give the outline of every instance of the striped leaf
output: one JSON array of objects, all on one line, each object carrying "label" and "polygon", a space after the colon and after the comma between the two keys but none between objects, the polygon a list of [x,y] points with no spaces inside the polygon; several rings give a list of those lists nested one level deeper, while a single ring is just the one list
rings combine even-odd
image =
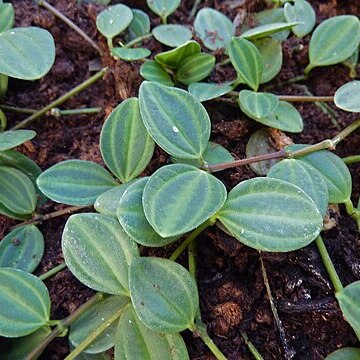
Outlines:
[{"label": "striped leaf", "polygon": [[129,26],[127,29],[126,36],[127,41],[130,41],[142,36],[150,33],[150,19],[148,15],[143,11],[139,9],[131,9],[133,16],[133,17]]},{"label": "striped leaf", "polygon": [[201,159],[209,140],[210,134],[210,119],[205,109],[197,99],[184,90],[168,87],[157,83],[143,82],[140,87],[139,96],[140,111],[144,124],[151,136],[159,146],[171,155],[184,158],[195,159]]},{"label": "striped leaf", "polygon": [[128,267],[135,257],[139,256],[137,245],[133,242],[123,230],[117,220],[105,215],[90,213],[71,215],[65,226],[62,238],[62,249],[65,261],[70,270],[74,275],[78,279],[84,284],[92,289],[110,294],[128,296]]},{"label": "striped leaf", "polygon": [[189,85],[188,89],[189,93],[196,97],[200,102],[208,101],[221,96],[233,90],[232,82],[227,82],[225,83],[193,83]]},{"label": "striped leaf", "polygon": [[152,227],[147,220],[144,212],[142,200],[144,187],[148,181],[148,177],[140,179],[131,185],[124,193],[119,202],[116,214],[119,221],[126,233],[136,242],[142,245],[152,247],[157,247],[166,245],[175,241],[179,238],[178,236],[174,237],[166,238],[161,237]]},{"label": "striped leaf", "polygon": [[174,82],[172,81],[171,77],[168,72],[166,72],[164,68],[157,62],[153,60],[146,60],[140,69],[140,75],[146,80],[159,83],[168,86],[174,86]]},{"label": "striped leaf", "polygon": [[181,0],[148,0],[146,1],[148,6],[152,11],[163,19],[163,22],[166,22],[166,18],[171,14],[179,7]]},{"label": "striped leaf", "polygon": [[99,195],[113,187],[119,185],[113,178],[108,171],[99,165],[93,162],[81,160],[68,160],[59,163],[51,167],[42,173],[37,179],[37,184],[40,190],[47,196],[54,201],[70,205],[92,205]]},{"label": "striped leaf", "polygon": [[15,213],[10,210],[5,206],[1,203],[0,204],[0,214],[4,215],[10,218],[20,220],[25,220],[30,219],[32,214],[19,214]]},{"label": "striped leaf", "polygon": [[129,275],[129,279],[131,300],[137,316],[146,326],[152,330],[163,333],[174,333],[194,328],[194,320],[199,304],[197,285],[192,275],[183,267],[177,263],[163,258],[140,257],[133,260],[130,266]]},{"label": "striped leaf", "polygon": [[35,188],[29,177],[20,171],[14,168],[5,166],[0,166],[0,203],[14,213],[19,214],[30,214],[34,212],[37,200],[36,195]]},{"label": "striped leaf", "polygon": [[342,86],[335,92],[334,101],[335,105],[339,108],[345,111],[354,112],[360,112],[360,81],[353,81]]},{"label": "striped leaf", "polygon": [[14,25],[15,18],[13,5],[8,3],[4,4],[0,3],[0,33],[12,28]]},{"label": "striped leaf", "polygon": [[263,69],[262,59],[260,54],[258,50],[255,45],[245,39],[238,38],[234,37],[231,41],[229,47],[229,56],[232,64],[236,70],[238,74],[245,83],[255,91],[257,91],[261,80]]},{"label": "striped leaf", "polygon": [[324,218],[327,209],[329,197],[326,183],[320,172],[310,165],[305,162],[294,159],[285,159],[272,166],[267,175],[268,177],[283,180],[293,184],[300,188],[313,200],[321,214]]},{"label": "striped leaf", "polygon": [[230,191],[226,203],[218,213],[217,218],[236,239],[248,246],[262,251],[283,252],[299,249],[307,245],[314,240],[321,230],[323,222],[322,217],[314,202],[305,192],[298,187],[282,180],[267,178],[255,178],[242,182]]},{"label": "striped leaf", "polygon": [[325,359],[326,360],[356,360],[360,359],[360,350],[359,348],[351,347],[346,347],[337,350],[328,355]]},{"label": "striped leaf", "polygon": [[114,57],[127,61],[133,61],[143,59],[151,55],[151,51],[145,48],[130,48],[120,47],[116,47],[112,49],[111,48],[111,53]]},{"label": "striped leaf", "polygon": [[17,268],[31,273],[36,269],[42,258],[44,251],[44,239],[42,234],[35,225],[24,225],[13,230],[6,236],[3,239],[0,243],[0,267]]},{"label": "striped leaf", "polygon": [[141,322],[137,316],[131,304],[128,304],[120,318],[115,341],[115,360],[134,359],[150,359],[185,360],[189,360],[189,357],[186,346],[183,340],[179,333],[168,334],[164,334],[152,331]]},{"label": "striped leaf", "polygon": [[127,6],[122,4],[117,4],[108,7],[97,15],[96,24],[97,28],[102,35],[107,38],[111,39],[118,35],[126,29],[131,23],[133,16],[131,9]]},{"label": "striped leaf", "polygon": [[50,300],[48,291],[44,284],[38,278],[27,272],[18,269],[8,268],[0,268],[0,336],[11,337],[19,337],[27,335],[39,329],[49,321],[50,311]]},{"label": "striped leaf", "polygon": [[216,213],[224,203],[226,198],[226,190],[222,182],[210,174],[191,166],[183,164],[173,164],[161,168],[152,175],[145,186],[143,194],[143,205],[146,218],[157,233],[164,237],[174,236],[183,234],[196,228]]},{"label": "striped leaf", "polygon": [[211,73],[214,68],[215,64],[215,57],[211,55],[204,53],[198,53],[190,56],[186,58],[180,63],[176,73],[176,77],[178,81],[186,85],[202,80],[207,77]]},{"label": "striped leaf", "polygon": [[262,38],[267,37],[270,35],[284,31],[290,29],[299,24],[299,22],[290,22],[292,23],[284,22],[281,22],[277,23],[272,23],[258,26],[249,30],[248,30],[241,34],[241,38],[244,38],[248,40],[254,40]]},{"label": "striped leaf", "polygon": [[13,131],[7,131],[0,133],[0,151],[3,151],[11,149],[17,146],[22,144],[27,141],[32,139],[36,136],[36,132],[31,130],[15,130]]},{"label": "striped leaf", "polygon": [[0,73],[12,77],[27,80],[33,80],[41,78],[49,71],[53,64],[55,59],[55,45],[52,35],[46,30],[35,27],[20,27],[18,28],[10,29],[0,34]]},{"label": "striped leaf", "polygon": [[322,22],[314,31],[310,40],[309,49],[309,55],[310,63],[305,70],[307,74],[313,67],[331,65],[339,63],[345,60],[352,55],[359,45],[360,39],[360,23],[358,17],[350,15],[343,15],[333,17]]},{"label": "striped leaf", "polygon": [[152,34],[153,34],[156,40],[165,45],[171,47],[177,47],[184,44],[192,38],[192,32],[186,27],[182,25],[172,24],[168,25],[166,24],[164,25],[160,25],[156,27],[152,30]]},{"label": "striped leaf", "polygon": [[155,144],[146,129],[141,118],[139,107],[139,102],[137,98],[132,98],[124,101],[114,109],[106,121],[102,129],[100,136],[100,150],[105,163],[110,170],[121,182],[125,183],[137,177],[147,166],[154,152]]},{"label": "striped leaf", "polygon": [[261,119],[270,115],[276,111],[279,105],[278,97],[270,93],[257,93],[252,91],[246,90],[241,90],[239,94],[239,104],[241,109],[246,115],[255,120]]},{"label": "striped leaf", "polygon": [[205,47],[211,50],[215,50],[220,48],[224,48],[226,49],[232,38],[235,34],[235,27],[231,20],[221,13],[214,9],[210,8],[202,8],[197,14],[195,19],[194,26],[195,31],[202,41]]}]

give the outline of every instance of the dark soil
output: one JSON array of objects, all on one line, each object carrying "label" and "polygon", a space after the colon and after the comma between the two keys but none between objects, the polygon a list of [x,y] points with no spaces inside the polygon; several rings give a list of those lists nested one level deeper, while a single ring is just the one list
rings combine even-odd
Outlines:
[{"label": "dark soil", "polygon": [[[214,341],[229,359],[253,359],[239,333],[244,330],[265,359],[294,359],[309,360],[322,359],[333,350],[346,346],[360,346],[351,328],[343,319],[335,298],[332,287],[315,246],[311,245],[298,251],[284,254],[261,254],[266,268],[273,297],[282,325],[281,332],[276,325],[264,284],[259,253],[243,245],[214,227],[201,235],[198,240],[198,281],[200,292],[202,316]],[[107,114],[122,100],[137,95],[138,87],[142,80],[139,74],[140,62],[115,61],[105,54],[100,63],[111,68],[105,78],[65,103],[62,108],[103,106],[102,113],[92,116],[86,115],[56,118],[51,116],[44,117],[30,127],[38,132],[36,138],[19,148],[45,169],[58,162],[67,159],[83,159],[102,163],[98,143],[100,130]],[[89,66],[98,58],[95,50],[72,30],[46,10],[38,7],[33,0],[14,0],[17,26],[41,26],[52,32],[56,42],[57,57],[54,67],[45,78],[37,82],[11,81],[5,104],[40,109],[90,76]],[[336,228],[323,233],[326,244],[344,285],[360,279],[360,238],[355,223],[340,205]],[[245,157],[245,146],[250,136],[259,126],[249,120],[235,107],[220,103],[206,103],[213,125],[212,140],[225,146],[237,158]],[[52,298],[52,319],[64,318],[90,297],[92,292],[77,281],[66,269],[45,282]],[[301,74],[307,63],[308,36],[303,39],[291,38],[284,43],[284,66],[278,77],[270,85],[275,86],[272,91],[279,94],[302,94],[303,90],[293,85],[281,86],[281,82]],[[315,105],[300,102],[297,106],[303,117],[306,128],[300,135],[287,134],[294,142],[311,144],[335,135],[338,131],[331,118]],[[77,24],[106,51],[106,42],[96,31],[95,18],[102,7],[88,4],[79,5],[76,0],[52,0],[51,3]],[[46,240],[46,253],[35,274],[42,274],[63,261],[60,244],[62,231],[67,215],[43,223],[39,226]],[[331,95],[341,85],[350,80],[347,68],[339,65],[314,70],[310,79],[303,83],[311,93],[318,95]],[[360,5],[358,1],[316,0],[311,2],[316,11],[318,21],[338,14],[352,14],[360,16]],[[224,12],[232,19],[253,11],[263,9],[265,1],[259,0],[224,1],[216,0],[204,0],[201,6],[210,6]],[[240,181],[256,176],[248,166],[217,173],[229,190]],[[185,331],[184,335],[191,359],[213,359],[203,342]],[[69,350],[66,339],[59,339],[50,344],[40,359],[50,360],[64,359]],[[360,147],[359,133],[351,135],[335,152],[342,157],[357,154]],[[171,23],[186,23],[193,1],[182,1],[182,8],[169,18]],[[360,165],[351,165],[350,169],[353,177],[353,201],[357,204],[360,192]],[[148,174],[168,161],[168,156],[158,148],[146,172]],[[339,111],[330,105],[335,112],[339,128],[343,128],[355,119],[353,115]],[[0,216],[0,239],[16,222]],[[145,253],[158,256],[168,256],[177,244],[164,249],[148,249]],[[213,80],[222,80],[234,76],[230,67],[211,75]],[[50,202],[40,208],[40,213],[48,213],[64,207]],[[150,40],[145,43],[154,53],[163,50],[159,44]],[[123,1],[131,6],[146,9],[145,1]],[[10,127],[22,119],[21,115],[9,115]],[[153,17],[153,25],[160,22]]]}]

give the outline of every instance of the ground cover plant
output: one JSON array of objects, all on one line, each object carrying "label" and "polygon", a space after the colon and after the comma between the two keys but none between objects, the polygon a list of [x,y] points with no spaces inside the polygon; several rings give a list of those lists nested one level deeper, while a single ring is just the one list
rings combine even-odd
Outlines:
[{"label": "ground cover plant", "polygon": [[[16,105],[16,91],[4,98],[3,111],[8,112],[12,129],[1,133],[1,183],[0,202],[6,234],[0,244],[0,333],[3,358],[35,359],[43,358],[187,359],[211,352],[215,358],[309,358],[350,359],[358,357],[360,332],[359,303],[360,285],[356,262],[360,209],[355,206],[359,196],[356,168],[359,158],[354,141],[360,124],[356,70],[360,31],[359,15],[353,11],[334,13],[318,22],[313,5],[303,0],[276,2],[249,1],[248,8],[236,4],[237,16],[228,17],[228,4],[215,9],[208,4],[149,0],[136,10],[124,3],[111,5],[73,4],[73,11],[83,12],[99,35],[97,44],[60,10],[43,0],[34,5],[40,24],[50,14],[62,20],[59,26],[53,17],[44,22],[79,33],[74,48],[81,42],[87,51],[77,55],[79,64],[86,58],[96,74],[56,92],[33,110]],[[336,64],[344,76],[322,96],[312,95],[308,89],[315,78],[334,70]],[[291,53],[304,53],[299,72],[282,80],[284,68],[291,69],[289,57],[284,59],[284,49],[291,44]],[[341,241],[351,269],[346,271],[335,262],[334,249],[346,230],[351,239]],[[318,340],[311,340],[319,315],[337,326],[338,332],[328,328]],[[70,79],[76,73],[60,50],[63,62],[57,70],[55,65],[50,75]],[[55,140],[53,158],[42,148],[42,155],[34,155],[33,145],[45,137]],[[58,261],[47,257],[52,227],[57,235],[53,241],[60,256]],[[69,127],[83,140],[68,140],[69,154],[60,149]],[[74,290],[62,285],[62,279],[82,290],[82,295],[74,301]],[[288,277],[265,263],[283,267],[294,272]],[[304,316],[308,326],[290,326],[298,316]],[[78,123],[94,112],[98,116],[85,126]],[[45,158],[45,172],[23,152],[35,158],[39,164]],[[306,135],[307,127],[317,129],[316,136]],[[10,112],[30,114],[21,120]],[[283,294],[275,280],[286,284]],[[324,124],[313,118],[317,110]],[[303,121],[308,106],[314,110]],[[69,109],[57,109],[66,101]],[[218,120],[225,114],[235,119]],[[322,341],[326,338],[337,339],[335,343]],[[52,115],[58,121],[48,126]],[[305,331],[309,338],[305,341],[300,334]],[[329,255],[329,238],[334,242]],[[336,152],[345,146],[344,156]],[[9,11],[8,3],[1,10]]]}]

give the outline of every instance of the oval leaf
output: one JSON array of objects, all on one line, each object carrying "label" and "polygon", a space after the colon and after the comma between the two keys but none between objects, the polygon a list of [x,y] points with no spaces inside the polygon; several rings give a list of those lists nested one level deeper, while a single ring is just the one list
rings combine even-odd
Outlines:
[{"label": "oval leaf", "polygon": [[360,349],[358,348],[350,347],[347,347],[340,349],[333,352],[326,357],[325,360],[356,360],[360,359]]},{"label": "oval leaf", "polygon": [[55,59],[55,45],[52,35],[46,30],[35,27],[21,27],[10,29],[0,34],[0,73],[12,77],[27,80],[34,80],[43,77],[51,68]]},{"label": "oval leaf", "polygon": [[140,110],[145,126],[158,145],[171,155],[184,158],[195,159],[202,158],[202,155],[208,143],[210,135],[210,119],[205,109],[197,99],[187,92],[183,90],[175,88],[171,88],[160,84],[148,82],[143,82],[140,87],[139,96]]},{"label": "oval leaf", "polygon": [[165,45],[171,47],[177,47],[184,44],[192,38],[192,32],[186,27],[182,25],[171,24],[169,25],[160,25],[156,27],[152,30],[152,34],[153,34],[156,40]]},{"label": "oval leaf", "polygon": [[111,50],[112,55],[116,57],[117,58],[128,61],[133,61],[146,58],[147,57],[151,55],[151,51],[145,48],[130,48],[120,47],[116,47]]},{"label": "oval leaf", "polygon": [[270,115],[276,111],[279,105],[278,97],[270,93],[257,93],[252,91],[246,90],[241,90],[239,94],[239,104],[241,109],[246,115],[255,120],[261,119]]},{"label": "oval leaf", "polygon": [[235,187],[229,194],[226,203],[218,213],[217,217],[230,233],[241,242],[248,246],[262,251],[283,252],[300,249],[314,240],[321,230],[323,222],[322,217],[315,204],[308,195],[298,187],[282,180],[266,178],[256,178],[244,181]]},{"label": "oval leaf", "polygon": [[150,33],[150,21],[149,17],[144,11],[137,9],[131,9],[133,16],[132,20],[127,30],[126,37],[127,41],[130,41]]},{"label": "oval leaf", "polygon": [[15,18],[13,5],[11,4],[6,3],[4,4],[0,3],[0,33],[12,28],[14,25]]},{"label": "oval leaf", "polygon": [[4,151],[15,147],[24,143],[29,140],[33,139],[36,135],[36,132],[31,130],[16,130],[12,131],[7,131],[0,133],[0,151]]},{"label": "oval leaf", "polygon": [[0,267],[8,267],[20,269],[29,272],[33,272],[41,261],[44,251],[44,239],[42,233],[33,225],[24,225],[13,230],[6,236],[3,239],[0,243]]},{"label": "oval leaf", "polygon": [[172,81],[171,77],[159,63],[153,60],[148,60],[141,66],[140,71],[140,75],[146,80],[159,83],[168,86],[173,86],[174,82]]},{"label": "oval leaf", "polygon": [[19,337],[27,335],[39,329],[49,321],[50,311],[50,300],[48,291],[43,282],[36,277],[29,273],[18,269],[8,268],[0,268],[0,335],[7,337]]},{"label": "oval leaf", "polygon": [[104,215],[91,213],[73,215],[69,218],[65,226],[62,238],[62,246],[65,262],[74,276],[87,286],[98,291],[118,295],[128,295],[128,267],[132,260],[139,255],[137,246],[128,236],[123,230],[117,220]]},{"label": "oval leaf", "polygon": [[335,105],[339,108],[346,111],[353,112],[360,112],[360,81],[353,81],[342,86],[335,92],[334,101]]},{"label": "oval leaf", "polygon": [[226,190],[222,182],[208,173],[191,166],[182,164],[175,164],[163,167],[156,171],[150,178],[144,189],[143,198],[143,205],[145,214],[147,219],[156,232],[163,237],[167,237],[184,234],[200,225],[216,213],[224,203],[226,198]]},{"label": "oval leaf", "polygon": [[10,210],[5,206],[1,203],[0,204],[0,214],[4,215],[13,219],[22,220],[30,219],[31,218],[31,214],[19,214],[15,213]]},{"label": "oval leaf", "polygon": [[196,97],[200,102],[208,101],[221,96],[233,90],[232,82],[227,82],[225,83],[193,83],[189,85],[188,89],[189,93]]},{"label": "oval leaf", "polygon": [[188,328],[194,328],[194,319],[199,303],[197,287],[194,279],[190,273],[183,267],[177,263],[166,259],[146,257],[140,257],[133,260],[130,266],[129,274],[130,290],[131,299],[136,313],[140,320],[149,328],[155,331],[166,333],[173,333],[182,331]]},{"label": "oval leaf", "polygon": [[148,0],[146,1],[148,6],[154,13],[158,15],[163,19],[165,19],[171,14],[179,7],[181,0]]},{"label": "oval leaf", "polygon": [[100,150],[105,163],[112,173],[123,183],[127,182],[137,177],[145,168],[148,164],[154,152],[155,144],[146,129],[141,118],[139,107],[139,102],[137,98],[132,98],[124,101],[114,109],[106,121],[102,129],[100,136]]},{"label": "oval leaf", "polygon": [[299,24],[298,22],[291,22],[293,23],[283,22],[285,23],[279,22],[281,23],[273,23],[262,25],[259,26],[246,31],[245,32],[241,34],[241,38],[244,38],[248,40],[254,40],[266,37],[275,33],[281,32],[285,30],[290,29],[295,26]]},{"label": "oval leaf", "polygon": [[40,175],[37,180],[37,185],[44,194],[54,201],[70,205],[92,205],[100,194],[115,186],[119,185],[105,169],[99,165],[90,161],[78,160],[68,160],[59,163],[49,168]]}]

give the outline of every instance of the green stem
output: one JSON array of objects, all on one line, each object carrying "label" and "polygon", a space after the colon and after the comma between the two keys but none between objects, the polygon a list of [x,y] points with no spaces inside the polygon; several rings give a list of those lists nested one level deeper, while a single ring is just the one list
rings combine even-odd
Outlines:
[{"label": "green stem", "polygon": [[354,207],[352,201],[349,199],[348,199],[344,202],[346,209],[347,213],[356,220],[357,220],[358,216],[357,211]]},{"label": "green stem", "polygon": [[107,43],[109,51],[110,51],[110,53],[113,48],[113,39],[111,38],[107,38]]},{"label": "green stem", "polygon": [[0,132],[4,131],[7,125],[7,119],[3,111],[0,108]]},{"label": "green stem", "polygon": [[282,82],[275,84],[266,86],[264,89],[269,90],[275,88],[283,87],[283,86],[291,84],[298,82],[307,80],[309,77],[310,76],[306,74],[304,75],[300,75],[296,77],[290,79],[283,82]]},{"label": "green stem", "polygon": [[0,104],[0,109],[1,109],[7,112],[11,112],[23,114],[32,114],[36,113],[37,110],[33,109],[17,107],[6,105]]},{"label": "green stem", "polygon": [[67,267],[66,263],[64,262],[56,266],[50,270],[43,274],[39,276],[39,279],[43,281],[44,281],[50,277],[53,276],[59,272]]},{"label": "green stem", "polygon": [[85,81],[74,88],[51,103],[35,113],[30,116],[16,125],[10,130],[20,129],[28,126],[40,117],[45,114],[52,109],[58,106],[77,94],[84,90],[97,81],[103,77],[106,72],[107,72],[108,68],[104,68],[98,72]]},{"label": "green stem", "polygon": [[190,20],[194,17],[201,2],[201,0],[195,0],[193,4],[192,8],[188,17],[188,20]]},{"label": "green stem", "polygon": [[335,146],[349,135],[360,127],[360,119],[358,119],[354,121],[347,127],[337,135],[333,138],[334,147]]},{"label": "green stem", "polygon": [[347,164],[347,165],[355,163],[360,162],[360,155],[355,155],[353,156],[349,156],[341,159]]},{"label": "green stem", "polygon": [[188,246],[195,240],[198,235],[208,227],[213,225],[216,221],[215,219],[210,218],[197,228],[191,232],[189,236],[185,239],[173,253],[170,257],[169,260],[175,261]]},{"label": "green stem", "polygon": [[231,62],[229,58],[226,59],[216,64],[217,67],[219,67],[229,64]]},{"label": "green stem", "polygon": [[38,0],[37,2],[39,6],[42,6],[48,10],[74,30],[81,36],[95,49],[101,54],[101,51],[98,45],[81,29],[72,21],[70,19],[60,12],[54,7],[44,0]]},{"label": "green stem", "polygon": [[162,25],[163,24],[167,24],[167,16],[161,16]]},{"label": "green stem", "polygon": [[262,356],[258,351],[256,348],[248,338],[247,334],[243,331],[240,332],[240,333],[244,340],[249,350],[253,356],[256,360],[264,360]]},{"label": "green stem", "polygon": [[129,48],[138,43],[142,42],[142,41],[147,39],[153,37],[153,34],[151,33],[144,35],[136,38],[124,45],[124,46],[122,47]]},{"label": "green stem", "polygon": [[95,108],[70,109],[62,110],[58,108],[52,108],[54,109],[50,110],[50,114],[55,117],[59,117],[69,115],[74,115],[89,114],[93,114],[98,113],[102,111],[102,108],[100,107],[93,107]]},{"label": "green stem", "polygon": [[[295,102],[333,102],[334,98],[333,96],[325,96],[295,95],[276,95],[277,97],[280,101]],[[234,91],[230,91],[227,95],[231,96],[235,96],[237,97],[239,96],[239,92]]]}]

